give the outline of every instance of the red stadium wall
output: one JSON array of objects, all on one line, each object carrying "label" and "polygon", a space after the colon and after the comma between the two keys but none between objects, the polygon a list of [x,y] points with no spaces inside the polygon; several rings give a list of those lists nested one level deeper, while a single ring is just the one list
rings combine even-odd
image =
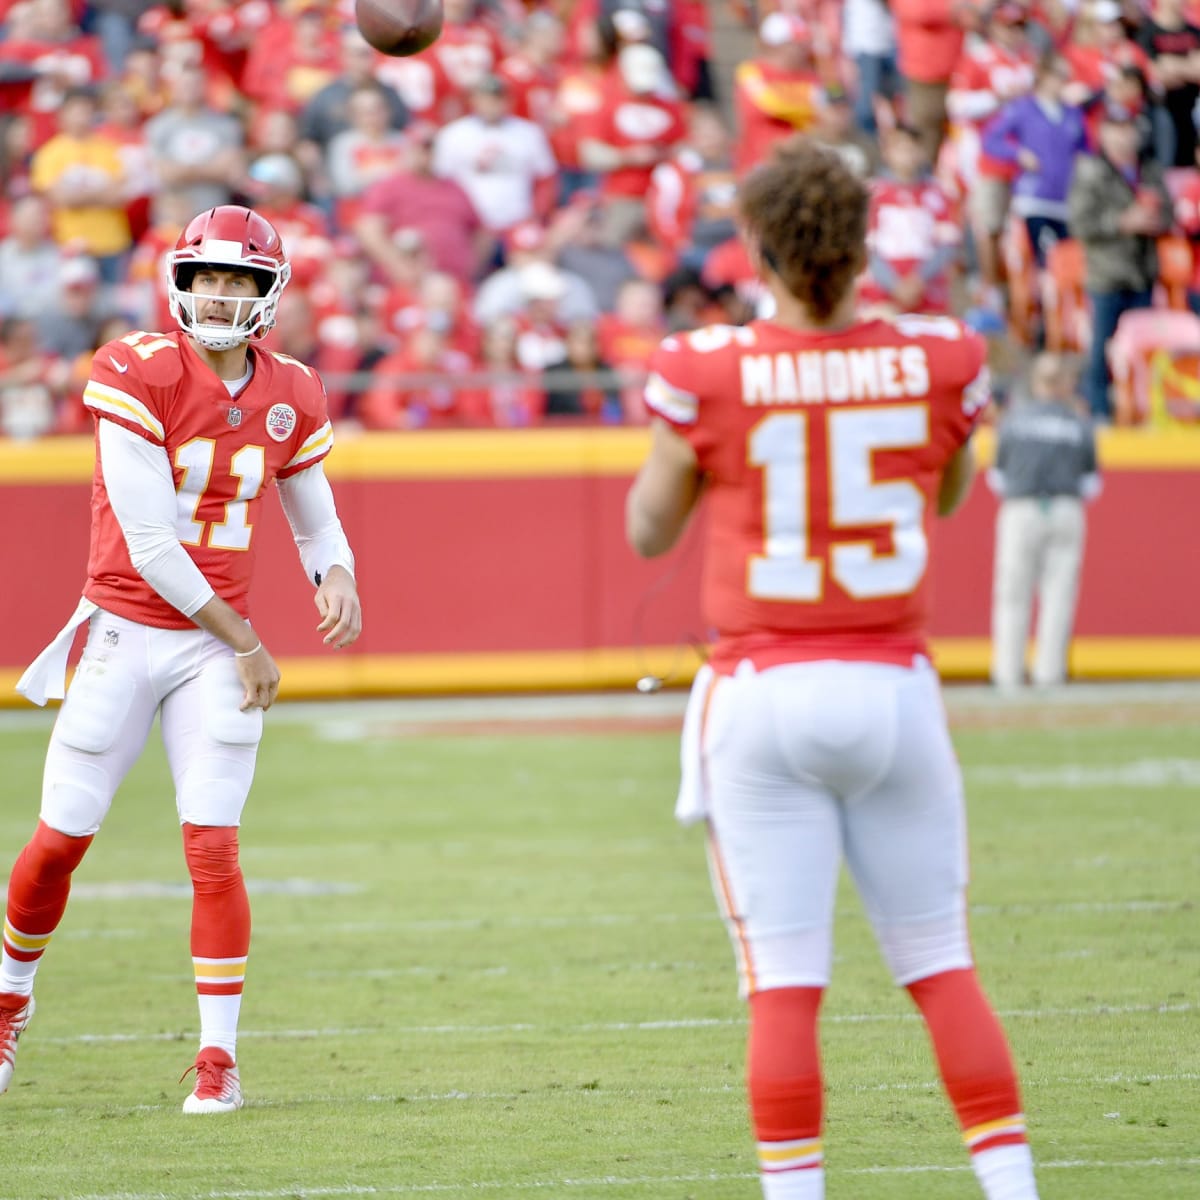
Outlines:
[{"label": "red stadium wall", "polygon": [[[253,609],[255,624],[283,668],[285,696],[624,686],[650,669],[690,678],[696,655],[676,647],[703,632],[696,603],[700,558],[694,532],[672,557],[645,564],[623,545],[623,501],[630,479],[646,449],[645,430],[589,430],[344,436],[329,463],[345,525],[358,555],[366,632],[350,652],[324,652],[314,631],[317,619],[279,505],[270,499],[262,522]],[[1187,432],[1112,431],[1101,440],[1106,490],[1092,508],[1073,667],[1085,676],[1200,675],[1200,563],[1190,525],[1200,507],[1200,436]],[[63,440],[0,445],[0,564],[0,704],[20,701],[12,688],[21,670],[60,627],[75,604],[86,570],[91,441]],[[939,667],[951,678],[986,674],[995,501],[981,483],[960,515],[938,526],[933,623]]]}]

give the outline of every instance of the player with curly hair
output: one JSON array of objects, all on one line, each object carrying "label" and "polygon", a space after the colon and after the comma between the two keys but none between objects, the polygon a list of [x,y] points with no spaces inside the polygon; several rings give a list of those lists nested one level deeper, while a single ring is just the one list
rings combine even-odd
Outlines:
[{"label": "player with curly hair", "polygon": [[679,819],[707,821],[710,872],[730,934],[749,1011],[748,1093],[766,1200],[819,1200],[823,1195],[823,1085],[818,1052],[818,1013],[830,977],[835,893],[841,862],[847,861],[891,974],[910,994],[925,1022],[978,1179],[988,1200],[1035,1200],[1037,1194],[1015,1069],[1004,1033],[976,977],[966,919],[967,854],[963,788],[926,640],[932,517],[949,514],[964,500],[973,477],[971,429],[989,399],[984,342],[948,316],[857,321],[854,285],[865,264],[868,195],[835,153],[798,138],[744,180],[739,204],[747,246],[776,303],[775,316],[743,327],[716,326],[665,339],[652,360],[645,401],[656,417],[650,453],[628,496],[627,533],[634,550],[650,557],[672,548],[702,494],[708,495],[704,609],[717,641],[696,681],[684,724]]}]

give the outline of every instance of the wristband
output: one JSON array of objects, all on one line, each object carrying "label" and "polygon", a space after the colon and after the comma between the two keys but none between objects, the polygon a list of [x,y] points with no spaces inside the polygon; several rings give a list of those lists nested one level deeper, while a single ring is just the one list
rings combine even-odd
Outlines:
[{"label": "wristband", "polygon": [[234,658],[243,658],[252,656],[261,650],[263,647],[261,640],[252,649],[242,652],[234,651]]}]

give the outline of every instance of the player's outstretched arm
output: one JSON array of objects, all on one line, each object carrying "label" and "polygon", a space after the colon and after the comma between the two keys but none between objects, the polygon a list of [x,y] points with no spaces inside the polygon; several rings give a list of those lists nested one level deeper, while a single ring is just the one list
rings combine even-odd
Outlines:
[{"label": "player's outstretched arm", "polygon": [[632,549],[642,557],[653,557],[664,553],[673,547],[684,529],[701,491],[702,478],[694,449],[688,441],[673,430],[665,421],[655,420],[652,427],[652,441],[650,453],[633,484],[627,498],[626,513],[627,539]]}]

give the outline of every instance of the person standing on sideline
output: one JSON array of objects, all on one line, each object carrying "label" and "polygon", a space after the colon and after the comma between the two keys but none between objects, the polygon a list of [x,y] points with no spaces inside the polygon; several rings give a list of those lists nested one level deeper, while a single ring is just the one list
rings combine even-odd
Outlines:
[{"label": "person standing on sideline", "polygon": [[1036,1200],[1037,1192],[1015,1070],[1005,1036],[976,976],[967,930],[965,813],[961,779],[926,641],[931,518],[951,513],[966,496],[973,476],[971,430],[990,397],[983,339],[949,316],[902,316],[889,321],[855,319],[855,281],[865,265],[869,193],[835,153],[798,138],[743,182],[739,206],[750,252],[777,305],[774,318],[667,337],[651,359],[645,397],[654,420],[651,448],[627,498],[627,538],[637,554],[658,556],[674,546],[702,492],[709,494],[704,611],[719,634],[710,659],[697,678],[684,722],[679,819],[708,819],[710,875],[730,932],[749,1013],[748,1091],[765,1200],[822,1200],[823,1079],[818,1054],[818,1013],[831,972],[835,894],[843,855],[849,864],[891,973],[909,992],[923,1017],[979,1183],[989,1200]]},{"label": "person standing on sideline", "polygon": [[1000,688],[1017,688],[1024,682],[1025,654],[1035,588],[1039,606],[1036,654],[1031,678],[1036,686],[1050,686],[1064,682],[1085,540],[1085,504],[1101,491],[1093,427],[1076,399],[1077,371],[1059,355],[1046,353],[1036,357],[1030,372],[1030,398],[1016,403],[1000,422],[995,466],[989,473],[989,483],[1001,498],[996,529],[992,624],[993,652],[991,679]]},{"label": "person standing on sideline", "polygon": [[1111,419],[1107,346],[1124,311],[1151,306],[1158,270],[1156,239],[1168,231],[1172,222],[1172,204],[1161,169],[1154,161],[1139,162],[1137,129],[1132,111],[1111,105],[1104,110],[1099,127],[1099,154],[1078,156],[1067,198],[1069,234],[1082,243],[1085,259],[1086,287],[1092,306],[1092,341],[1083,386],[1093,418],[1106,421]]},{"label": "person standing on sideline", "polygon": [[100,827],[116,791],[141,752],[157,712],[175,788],[186,862],[194,889],[190,942],[201,1018],[195,1088],[183,1103],[184,1113],[228,1113],[242,1106],[235,1041],[250,937],[250,909],[238,857],[237,827],[249,791],[266,710],[277,696],[281,673],[247,616],[261,498],[275,481],[307,575],[316,586],[317,633],[335,649],[354,643],[362,625],[352,557],[321,462],[333,445],[324,387],[310,366],[253,345],[270,330],[290,271],[277,230],[246,207],[222,206],[202,213],[189,222],[168,259],[170,310],[182,333],[133,332],[97,350],[83,399],[96,421],[96,459],[87,583],[73,617],[16,685],[35,704],[63,695],[68,654],[78,625],[88,624],[86,647],[49,740],[39,823],[10,873],[0,961],[0,1093],[11,1083],[18,1040],[34,1013],[34,975],[66,907],[72,876]]}]

